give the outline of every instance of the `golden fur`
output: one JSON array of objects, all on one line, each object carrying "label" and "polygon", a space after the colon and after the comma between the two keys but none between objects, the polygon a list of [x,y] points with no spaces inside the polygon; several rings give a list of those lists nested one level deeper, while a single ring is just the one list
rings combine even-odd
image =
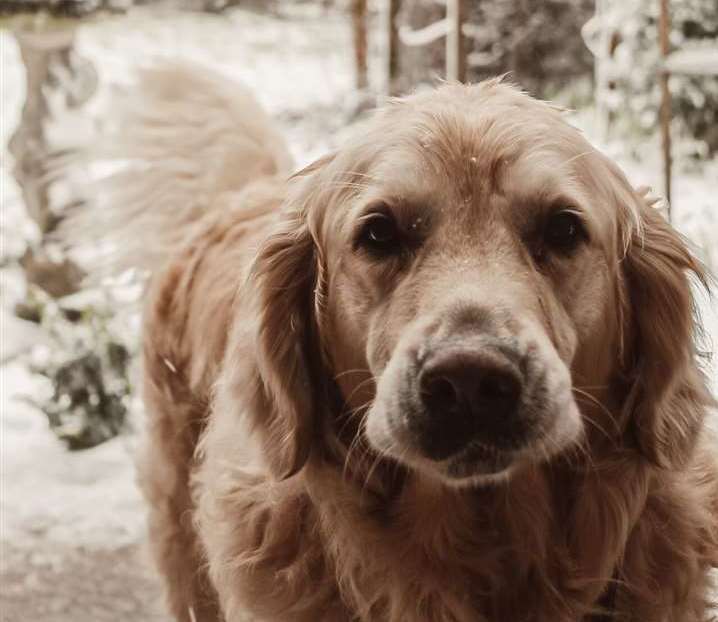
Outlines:
[{"label": "golden fur", "polygon": [[[711,401],[695,359],[690,275],[706,278],[677,232],[627,182],[621,172],[562,119],[560,112],[496,79],[473,86],[451,85],[390,103],[349,144],[285,181],[291,162],[265,116],[239,87],[195,67],[165,67],[144,74],[132,155],[141,162],[131,188],[115,177],[107,183],[123,234],[135,244],[127,255],[151,271],[144,326],[144,389],[150,432],[139,478],[150,507],[150,540],[177,621],[240,621],[245,612],[262,621],[463,622],[571,622],[604,619],[637,622],[704,622],[710,619],[710,569],[718,564],[718,470],[715,447],[703,424]],[[452,483],[430,465],[379,441],[386,419],[376,392],[395,390],[389,369],[402,365],[401,350],[424,333],[427,319],[456,308],[496,307],[535,342],[545,339],[547,369],[571,374],[572,390],[563,400],[581,416],[556,420],[565,438],[534,447],[505,475]],[[369,202],[389,198],[427,211],[438,224],[410,267],[373,262],[351,249],[356,220]],[[573,257],[536,268],[516,229],[558,197],[582,208],[591,229],[591,243]],[[173,174],[183,188],[167,203]],[[377,428],[364,431],[369,410]]]}]

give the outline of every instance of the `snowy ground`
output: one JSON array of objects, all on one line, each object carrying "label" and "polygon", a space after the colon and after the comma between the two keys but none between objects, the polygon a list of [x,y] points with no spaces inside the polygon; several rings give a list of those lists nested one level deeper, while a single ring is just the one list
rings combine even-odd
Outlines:
[{"label": "snowy ground", "polygon": [[[47,389],[13,358],[20,351],[45,339],[37,328],[15,319],[6,311],[22,290],[18,280],[5,270],[1,287],[4,308],[0,310],[0,442],[1,446],[0,537],[2,542],[0,618],[5,622],[82,622],[129,619],[145,622],[164,620],[158,601],[159,587],[146,563],[142,547],[144,510],[134,483],[132,457],[136,439],[125,436],[83,453],[68,453],[48,430],[44,416],[20,398]],[[91,107],[96,120],[117,86],[129,82],[133,66],[159,56],[198,60],[237,76],[250,85],[284,129],[299,163],[308,162],[338,142],[358,100],[353,94],[349,22],[336,16],[298,12],[288,20],[237,11],[230,18],[141,13],[84,27],[79,34],[80,52],[95,61],[103,86]],[[718,163],[681,176],[676,181],[675,220],[718,269]],[[0,140],[5,143],[15,124],[23,96],[23,73],[14,42],[7,32],[0,32],[0,65],[2,72]],[[0,197],[3,253],[10,253],[25,231],[21,201],[9,175],[7,156],[3,153],[0,171]],[[634,182],[660,188],[658,159],[640,163],[628,160],[618,145],[605,147],[624,164]],[[718,343],[718,316],[705,299],[701,305],[709,329]],[[590,117],[578,115],[577,123],[590,129]]]}]

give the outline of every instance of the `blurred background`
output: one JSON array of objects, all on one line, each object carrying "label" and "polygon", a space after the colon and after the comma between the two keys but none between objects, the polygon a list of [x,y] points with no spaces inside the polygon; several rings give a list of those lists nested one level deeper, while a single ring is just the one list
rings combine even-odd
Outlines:
[{"label": "blurred background", "polygon": [[[671,198],[670,220],[689,238],[696,252],[714,272],[718,271],[718,5],[715,0],[171,0],[0,0],[0,437],[1,441],[0,534],[0,618],[5,621],[81,622],[130,619],[143,622],[164,620],[157,586],[142,549],[144,510],[135,486],[132,460],[142,427],[142,410],[136,393],[139,286],[127,278],[94,288],[82,283],[91,266],[63,251],[53,238],[67,210],[80,203],[93,171],[87,167],[70,173],[60,164],[113,126],[111,103],[131,93],[134,70],[159,58],[188,59],[226,73],[250,86],[282,129],[300,166],[340,144],[352,125],[389,97],[428,87],[445,78],[473,81],[505,73],[532,94],[571,108],[571,121],[624,168],[634,185],[646,185]],[[699,308],[707,331],[703,349],[710,355],[718,338],[717,304],[699,291]],[[707,358],[706,369],[716,389],[716,367]]]}]

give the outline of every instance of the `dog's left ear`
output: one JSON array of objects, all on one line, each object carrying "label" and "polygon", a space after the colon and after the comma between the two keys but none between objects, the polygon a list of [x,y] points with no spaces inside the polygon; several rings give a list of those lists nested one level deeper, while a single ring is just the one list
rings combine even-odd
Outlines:
[{"label": "dog's left ear", "polygon": [[626,408],[640,451],[652,462],[661,467],[679,467],[689,459],[701,429],[706,407],[710,400],[703,377],[697,366],[695,340],[696,324],[690,276],[706,285],[705,270],[692,255],[684,241],[651,203],[631,191],[637,217],[633,227],[623,265],[625,282],[624,315],[631,328],[626,334],[631,341],[625,344],[627,357],[626,372],[630,387]]}]

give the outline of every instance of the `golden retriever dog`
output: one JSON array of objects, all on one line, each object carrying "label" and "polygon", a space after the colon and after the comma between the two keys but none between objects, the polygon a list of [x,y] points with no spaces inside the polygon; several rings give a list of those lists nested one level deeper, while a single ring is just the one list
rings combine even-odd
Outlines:
[{"label": "golden retriever dog", "polygon": [[375,114],[343,147],[289,177],[292,160],[267,116],[241,86],[198,66],[165,65],[145,70],[110,154],[124,162],[99,188],[108,209],[84,215],[104,228],[125,265],[149,271],[144,320],[144,394],[150,431],[139,477],[149,506],[150,540],[174,617],[181,622],[596,622],[705,622],[711,619],[711,571],[718,563],[718,468],[715,445],[704,425],[712,400],[697,364],[691,282],[707,280],[684,241],[610,160],[588,143],[557,109],[498,79],[469,86],[452,84],[391,102]]}]

